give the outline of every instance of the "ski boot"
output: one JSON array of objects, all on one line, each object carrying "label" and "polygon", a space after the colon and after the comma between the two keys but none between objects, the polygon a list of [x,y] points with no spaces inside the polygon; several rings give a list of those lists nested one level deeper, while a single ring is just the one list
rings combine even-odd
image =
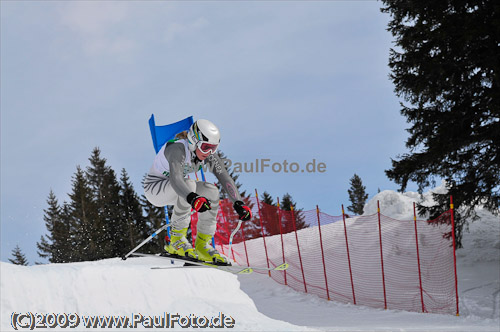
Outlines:
[{"label": "ski boot", "polygon": [[210,245],[213,236],[200,233],[198,233],[196,237],[195,246],[195,252],[198,257],[198,260],[206,262],[210,262],[216,265],[231,265],[227,257],[221,254],[214,248]]},{"label": "ski boot", "polygon": [[187,241],[186,236],[188,228],[177,230],[172,229],[171,234],[170,243],[164,246],[166,252],[172,255],[177,255],[183,257],[192,259],[197,260],[198,258],[191,244]]}]

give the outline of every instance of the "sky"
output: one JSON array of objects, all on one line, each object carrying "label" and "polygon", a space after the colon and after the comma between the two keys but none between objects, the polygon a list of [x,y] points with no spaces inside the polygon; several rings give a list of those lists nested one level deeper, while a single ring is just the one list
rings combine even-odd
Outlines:
[{"label": "sky", "polygon": [[[45,261],[36,254],[36,243],[46,231],[43,215],[48,194],[52,189],[60,203],[69,200],[72,177],[78,166],[87,167],[92,150],[99,146],[102,155],[116,172],[126,169],[137,192],[142,195],[141,180],[152,164],[154,153],[148,125],[148,118],[154,113],[158,125],[171,123],[192,115],[196,119],[210,119],[222,131],[220,148],[233,163],[265,162],[270,165],[262,172],[241,172],[239,181],[248,193],[268,191],[274,198],[290,192],[299,209],[310,210],[319,205],[321,211],[333,215],[341,215],[341,205],[350,206],[348,195],[349,180],[355,173],[360,176],[370,197],[382,190],[400,188],[387,178],[384,170],[391,168],[391,160],[406,152],[405,142],[409,125],[399,113],[400,103],[389,77],[388,56],[394,37],[386,30],[390,17],[380,12],[381,3],[374,1],[183,1],[1,1],[1,260],[6,261],[17,244],[31,263]],[[300,172],[312,160],[324,164],[323,172]],[[274,172],[284,161],[300,168],[298,172]]]}]

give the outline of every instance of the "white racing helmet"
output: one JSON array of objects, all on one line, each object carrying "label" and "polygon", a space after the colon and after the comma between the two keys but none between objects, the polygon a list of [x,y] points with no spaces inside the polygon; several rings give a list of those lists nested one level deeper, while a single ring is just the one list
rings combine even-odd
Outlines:
[{"label": "white racing helmet", "polygon": [[188,133],[188,137],[189,147],[190,151],[194,151],[198,148],[202,153],[209,153],[214,154],[216,151],[220,142],[220,133],[218,128],[210,121],[203,119],[201,119],[194,122],[191,126]]}]

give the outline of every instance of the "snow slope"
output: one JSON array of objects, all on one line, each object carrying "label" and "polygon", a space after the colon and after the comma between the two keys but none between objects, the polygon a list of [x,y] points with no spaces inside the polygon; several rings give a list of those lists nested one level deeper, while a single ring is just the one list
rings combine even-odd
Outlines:
[{"label": "snow slope", "polygon": [[[210,268],[179,268],[157,258],[111,259],[101,261],[64,264],[53,264],[23,267],[0,262],[1,278],[0,294],[1,298],[0,330],[12,330],[10,323],[12,312],[55,313],[77,313],[81,315],[128,315],[159,316],[166,312],[186,316],[190,314],[209,317],[221,314],[234,318],[234,330],[278,331],[309,330],[348,331],[500,331],[500,219],[479,208],[480,220],[471,224],[469,233],[464,234],[464,248],[457,250],[460,305],[461,316],[413,313],[401,311],[376,309],[324,300],[313,295],[300,293],[276,283],[266,275],[257,274],[237,276]],[[400,219],[412,219],[411,203],[419,199],[416,193],[401,194],[386,190],[373,198],[365,209],[367,214],[374,213],[370,210],[379,199],[385,215]],[[151,270],[150,266],[168,265],[169,269]],[[85,330],[81,324],[77,330]],[[176,325],[176,329],[185,330]]]},{"label": "snow slope", "polygon": [[187,316],[191,314],[208,317],[217,316],[220,312],[235,319],[235,327],[239,330],[301,330],[305,329],[282,321],[271,319],[258,312],[250,297],[241,290],[236,275],[209,268],[194,269],[176,268],[165,270],[151,270],[150,267],[165,264],[163,260],[152,258],[132,258],[125,261],[118,259],[111,259],[94,262],[63,264],[54,264],[25,267],[1,263],[1,331],[10,330],[10,317],[12,312],[59,313],[77,313],[81,316],[86,315],[122,315],[141,314],[145,316],[161,316],[165,312]]}]

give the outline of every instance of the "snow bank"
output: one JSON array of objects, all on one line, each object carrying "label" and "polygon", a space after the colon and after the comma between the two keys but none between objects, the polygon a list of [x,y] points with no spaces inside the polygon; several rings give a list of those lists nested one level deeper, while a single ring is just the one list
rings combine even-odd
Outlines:
[{"label": "snow bank", "polygon": [[470,223],[464,233],[462,242],[463,248],[457,250],[457,257],[460,259],[461,263],[470,265],[476,262],[490,262],[492,263],[500,261],[500,216],[494,216],[488,211],[482,208],[476,210],[479,219]]},{"label": "snow bank", "polygon": [[[444,180],[440,186],[422,194],[422,195],[416,192],[407,192],[401,193],[390,190],[381,191],[366,203],[364,209],[364,215],[368,215],[377,213],[377,202],[380,202],[381,213],[394,219],[401,220],[413,220],[414,213],[413,210],[413,203],[418,203],[422,201],[423,205],[428,206],[433,205],[434,201],[432,195],[434,193],[442,194],[447,192]],[[427,216],[416,214],[418,218],[427,218]]]},{"label": "snow bank", "polygon": [[[24,267],[1,262],[1,330],[12,330],[10,322],[12,312],[55,313],[76,313],[80,315],[125,315],[140,314],[144,316],[162,316],[165,312],[187,316],[193,314],[197,316],[214,317],[222,313],[226,316],[231,316],[235,321],[235,330],[304,330],[304,328],[284,322],[271,319],[259,313],[250,297],[240,290],[240,283],[235,275],[209,268],[194,269],[184,268],[172,268],[152,271],[151,266],[169,265],[170,261],[153,258],[131,258],[126,261],[111,259],[94,262],[63,264],[53,264]],[[82,326],[76,329],[81,330]]]},{"label": "snow bank", "polygon": [[[463,248],[457,250],[457,256],[462,264],[473,264],[476,262],[497,262],[500,258],[500,216],[496,216],[482,207],[475,209],[479,219],[475,221],[469,221],[468,226],[465,228],[462,242]],[[423,204],[428,205],[435,204],[431,193],[446,193],[444,181],[440,186],[421,195],[415,192],[410,192],[400,193],[388,190],[380,192],[371,199],[364,207],[364,215],[368,215],[377,213],[377,202],[380,202],[381,213],[392,218],[400,220],[413,220],[413,203],[420,203],[423,197]],[[419,218],[426,218],[429,216],[422,216],[418,215]]]}]

